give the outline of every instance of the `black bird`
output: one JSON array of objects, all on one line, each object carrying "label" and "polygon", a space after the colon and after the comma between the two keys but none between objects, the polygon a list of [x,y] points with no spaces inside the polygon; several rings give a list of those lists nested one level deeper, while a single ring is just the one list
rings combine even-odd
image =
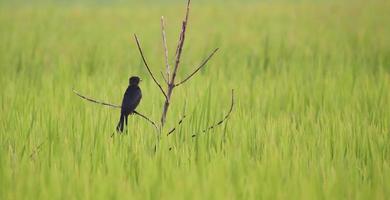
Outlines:
[{"label": "black bird", "polygon": [[136,76],[132,76],[129,80],[129,85],[124,95],[121,107],[121,113],[119,122],[116,129],[118,131],[123,132],[124,126],[124,122],[127,126],[128,119],[128,115],[133,114],[135,109],[138,105],[139,104],[142,97],[141,89],[140,89],[138,85],[141,80],[140,78]]}]

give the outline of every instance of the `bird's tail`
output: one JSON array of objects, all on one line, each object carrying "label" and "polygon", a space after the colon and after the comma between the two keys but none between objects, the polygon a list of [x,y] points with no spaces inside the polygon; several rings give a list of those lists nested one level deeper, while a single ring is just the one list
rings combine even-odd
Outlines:
[{"label": "bird's tail", "polygon": [[123,113],[122,115],[121,113],[119,122],[116,128],[117,131],[123,132],[124,127],[124,123],[125,117]]}]

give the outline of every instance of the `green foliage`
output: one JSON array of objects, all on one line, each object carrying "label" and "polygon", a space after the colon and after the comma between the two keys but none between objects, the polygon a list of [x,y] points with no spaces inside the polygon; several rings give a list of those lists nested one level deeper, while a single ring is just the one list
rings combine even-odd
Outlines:
[{"label": "green foliage", "polygon": [[[119,105],[130,75],[140,75],[144,80],[141,85],[144,96],[138,110],[159,122],[164,99],[144,68],[131,33],[137,33],[151,68],[157,76],[164,67],[159,19],[162,14],[167,20],[168,47],[173,58],[185,4],[151,5],[131,4],[89,7],[84,6],[34,5],[1,5],[0,13],[0,199],[161,199],[384,199],[390,197],[390,15],[389,2],[377,0],[357,3],[333,2],[222,4],[193,3],[182,63],[177,80],[184,78],[217,46],[221,49],[202,71],[184,85],[175,89],[168,117],[167,129],[174,126],[180,118],[185,105],[187,117],[182,126],[170,137],[163,137],[155,154],[156,132],[152,126],[139,117],[130,117],[128,134],[109,138],[119,119],[119,111],[86,102],[72,93],[73,86],[84,94]],[[236,103],[230,119],[226,124],[196,138],[190,136],[223,117],[229,107],[231,87],[235,89]]]}]

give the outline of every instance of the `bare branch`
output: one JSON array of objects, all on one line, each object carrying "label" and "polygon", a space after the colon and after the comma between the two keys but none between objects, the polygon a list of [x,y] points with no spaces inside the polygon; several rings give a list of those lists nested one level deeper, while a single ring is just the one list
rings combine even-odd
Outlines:
[{"label": "bare branch", "polygon": [[100,104],[102,105],[111,107],[116,108],[121,108],[121,106],[109,103],[107,103],[100,101],[87,97],[83,95],[82,95],[75,90],[73,88],[73,92],[80,97],[86,100],[90,101],[94,103]]},{"label": "bare branch", "polygon": [[145,66],[147,69],[150,75],[154,81],[160,89],[163,94],[167,100],[167,98],[168,98],[166,94],[161,86],[158,82],[156,78],[154,76],[149,67],[143,54],[143,52],[140,46],[139,41],[135,33],[134,36],[134,37],[136,41],[138,48],[139,51]]},{"label": "bare branch", "polygon": [[[223,119],[216,123],[208,127],[201,132],[203,133],[216,127],[220,125],[229,118],[229,117],[232,112],[234,105],[234,91],[232,88],[231,99],[231,104],[230,108],[228,112]],[[193,136],[192,134],[192,137],[196,137],[197,135],[198,134],[194,134]]]},{"label": "bare branch", "polygon": [[[121,106],[109,103],[102,102],[83,95],[82,95],[75,90],[73,88],[73,92],[80,97],[88,101],[99,104],[106,106],[107,106],[119,109],[121,108]],[[156,122],[154,122],[144,115],[138,112],[139,111],[134,111],[133,113],[145,119],[149,122],[157,129],[158,129],[158,128],[155,123]]]},{"label": "bare branch", "polygon": [[211,58],[218,50],[220,48],[216,48],[205,60],[201,63],[199,67],[186,78],[182,81],[177,84],[174,85],[177,86],[178,86],[184,83],[188,80],[194,75],[202,68],[204,67]]},{"label": "bare branch", "polygon": [[176,57],[174,68],[172,76],[168,85],[167,93],[167,97],[165,102],[164,105],[161,120],[161,125],[164,126],[166,119],[166,117],[170,103],[170,98],[173,90],[175,86],[175,78],[179,67],[180,61],[181,56],[185,38],[186,28],[188,20],[189,13],[190,7],[190,0],[187,1],[186,13],[184,21],[182,23],[182,29],[180,35],[175,57]]},{"label": "bare branch", "polygon": [[178,123],[177,127],[172,128],[167,134],[167,136],[168,136],[174,132],[178,126],[180,126],[185,118],[186,118],[186,115],[183,115],[183,116]]},{"label": "bare branch", "polygon": [[[165,25],[164,18],[162,15],[161,20],[162,37],[162,39],[164,50],[165,60],[166,66],[166,70],[167,80],[171,79],[170,78],[170,69],[168,57],[168,51],[166,38]],[[168,84],[168,81],[165,82]]]},{"label": "bare branch", "polygon": [[183,112],[182,117],[179,121],[176,127],[173,128],[167,133],[167,137],[168,136],[173,133],[176,129],[177,126],[178,128],[182,123],[183,121],[186,117],[186,107],[187,103],[185,100],[185,105],[184,103],[182,114]]},{"label": "bare branch", "polygon": [[182,29],[180,35],[178,44],[176,52],[176,59],[173,73],[171,81],[171,84],[174,84],[174,80],[180,63],[181,53],[182,55],[182,50],[184,45],[186,29],[188,20],[190,5],[190,0],[188,0],[187,5],[185,18],[183,22],[182,23]]},{"label": "bare branch", "polygon": [[136,111],[133,112],[133,113],[143,118],[148,121],[158,130],[158,128],[156,124],[154,123],[156,122],[154,122],[144,115]]}]

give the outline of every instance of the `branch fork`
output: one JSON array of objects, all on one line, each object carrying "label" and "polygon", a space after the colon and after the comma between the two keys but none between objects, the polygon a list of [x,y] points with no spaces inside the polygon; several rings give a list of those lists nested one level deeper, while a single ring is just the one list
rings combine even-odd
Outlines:
[{"label": "branch fork", "polygon": [[151,71],[147,63],[142,49],[139,41],[136,35],[134,35],[139,52],[142,58],[144,64],[147,70],[154,81],[164,96],[165,97],[165,101],[163,105],[163,109],[160,122],[162,128],[165,124],[168,111],[170,104],[171,96],[175,87],[183,84],[193,77],[196,73],[200,71],[208,62],[218,50],[217,47],[195,70],[184,79],[177,83],[175,81],[180,64],[184,44],[188,21],[190,8],[190,0],[188,0],[187,3],[185,16],[182,25],[181,31],[179,37],[178,43],[176,49],[175,60],[173,69],[172,73],[171,71],[168,58],[167,39],[166,38],[165,25],[164,16],[161,17],[161,28],[162,42],[164,53],[165,62],[166,68],[166,78],[162,72],[160,72],[166,84],[166,91],[163,90],[161,84],[157,80]]}]

